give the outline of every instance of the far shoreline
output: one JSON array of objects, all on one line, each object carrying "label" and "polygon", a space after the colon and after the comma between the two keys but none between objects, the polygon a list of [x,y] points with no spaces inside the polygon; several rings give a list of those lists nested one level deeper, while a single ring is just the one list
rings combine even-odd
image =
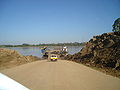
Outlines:
[{"label": "far shoreline", "polygon": [[80,42],[75,42],[73,43],[57,43],[43,44],[26,44],[26,43],[19,45],[10,45],[12,44],[7,45],[3,44],[4,45],[0,45],[0,47],[36,47],[49,46],[62,46],[60,47],[65,46],[83,46],[87,43],[86,42],[78,43]]},{"label": "far shoreline", "polygon": [[[13,47],[42,47],[47,46],[47,45],[39,46],[20,46],[22,45],[18,46],[12,46],[6,45],[8,46],[4,45],[0,45],[0,48]],[[72,46],[85,46],[83,45],[61,45],[59,46],[55,45],[48,45],[49,48],[49,46],[51,47],[52,46],[58,47],[69,46],[67,47]]]}]

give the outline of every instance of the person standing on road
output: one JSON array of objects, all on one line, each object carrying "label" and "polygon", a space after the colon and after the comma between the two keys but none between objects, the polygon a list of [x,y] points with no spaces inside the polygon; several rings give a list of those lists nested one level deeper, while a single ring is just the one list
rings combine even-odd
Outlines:
[{"label": "person standing on road", "polygon": [[67,47],[65,47],[67,46],[63,47],[63,52],[67,52]]}]

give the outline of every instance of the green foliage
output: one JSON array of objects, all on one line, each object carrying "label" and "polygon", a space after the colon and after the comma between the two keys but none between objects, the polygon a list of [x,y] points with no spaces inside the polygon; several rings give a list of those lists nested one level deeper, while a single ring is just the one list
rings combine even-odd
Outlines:
[{"label": "green foliage", "polygon": [[120,32],[120,18],[116,19],[112,27],[113,27],[112,31],[115,32]]},{"label": "green foliage", "polygon": [[25,43],[23,44],[21,45],[23,46],[29,46],[29,44]]}]

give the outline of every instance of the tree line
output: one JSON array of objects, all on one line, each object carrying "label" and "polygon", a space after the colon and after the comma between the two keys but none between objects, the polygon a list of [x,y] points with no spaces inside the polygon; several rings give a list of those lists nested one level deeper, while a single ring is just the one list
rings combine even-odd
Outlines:
[{"label": "tree line", "polygon": [[86,42],[78,43],[80,42],[76,42],[72,43],[56,43],[44,44],[46,43],[38,44],[30,44],[24,43],[21,45],[0,45],[0,47],[24,47],[37,46],[84,46]]}]

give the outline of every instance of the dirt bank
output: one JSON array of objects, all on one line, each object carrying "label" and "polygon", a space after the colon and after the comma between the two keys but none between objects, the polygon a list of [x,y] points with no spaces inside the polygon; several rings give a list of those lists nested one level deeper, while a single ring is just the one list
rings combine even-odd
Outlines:
[{"label": "dirt bank", "polygon": [[20,65],[27,63],[31,63],[30,62],[41,60],[40,59],[34,56],[24,56],[17,52],[18,51],[3,48],[0,48],[0,70],[7,69],[5,68],[9,68]]},{"label": "dirt bank", "polygon": [[101,35],[95,36],[88,42],[86,44],[84,48],[79,52],[73,55],[69,55],[64,59],[72,60],[76,62],[82,63],[88,66],[93,67],[97,69],[99,69],[103,71],[104,72],[111,74],[115,76],[120,77],[120,32],[113,32],[109,33],[105,33]]}]

